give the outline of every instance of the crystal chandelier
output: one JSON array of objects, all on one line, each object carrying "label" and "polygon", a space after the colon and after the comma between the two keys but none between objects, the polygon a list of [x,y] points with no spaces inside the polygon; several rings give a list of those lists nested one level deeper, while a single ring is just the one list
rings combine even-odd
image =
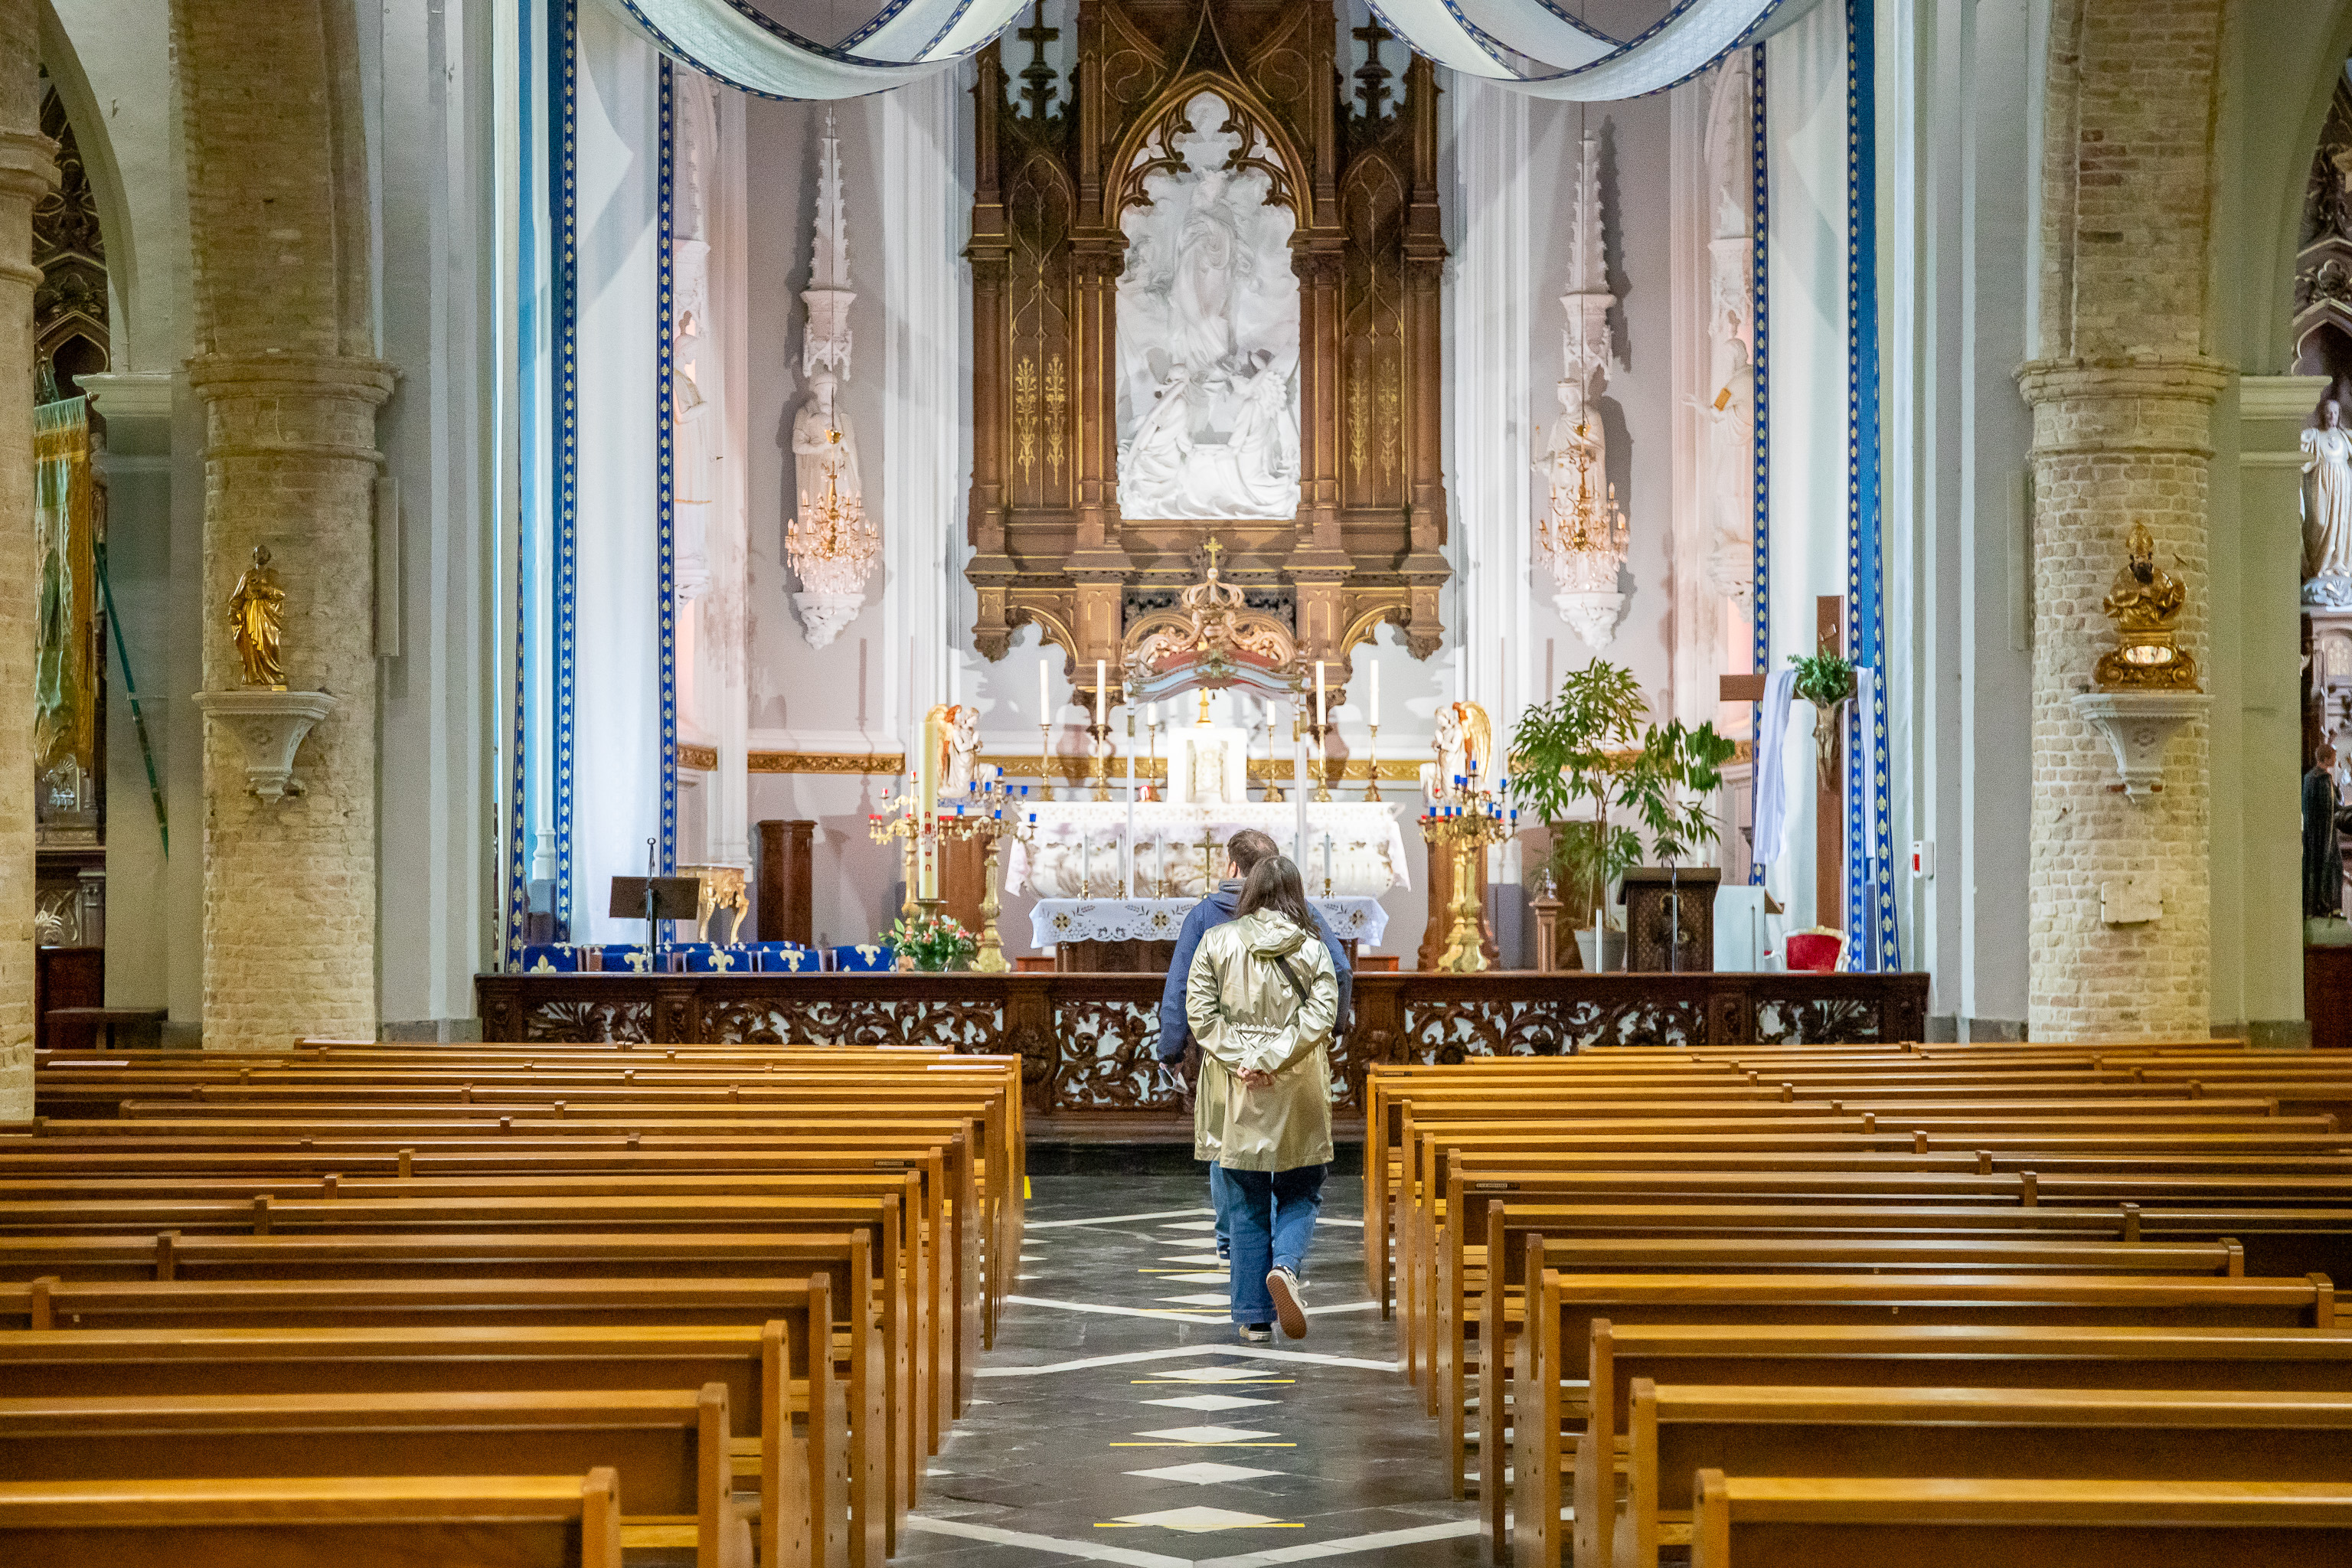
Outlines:
[{"label": "crystal chandelier", "polygon": [[860,497],[843,498],[837,488],[842,433],[835,427],[826,431],[828,444],[823,492],[814,502],[803,492],[797,515],[787,529],[787,553],[803,589],[795,596],[814,646],[824,647],[862,605],[865,583],[878,561],[879,532],[867,521]]},{"label": "crystal chandelier", "polygon": [[1617,505],[1613,483],[1598,494],[1593,473],[1593,447],[1587,422],[1580,418],[1576,427],[1576,475],[1572,491],[1555,481],[1548,509],[1537,528],[1537,544],[1555,577],[1555,607],[1590,648],[1599,651],[1612,639],[1625,597],[1617,589],[1619,572],[1629,552],[1629,524]]}]

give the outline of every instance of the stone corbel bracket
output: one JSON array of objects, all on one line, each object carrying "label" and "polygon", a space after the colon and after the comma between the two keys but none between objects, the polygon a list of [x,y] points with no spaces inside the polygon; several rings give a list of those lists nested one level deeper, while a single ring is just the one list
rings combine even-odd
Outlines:
[{"label": "stone corbel bracket", "polygon": [[337,700],[324,691],[242,690],[196,693],[194,700],[209,724],[235,735],[243,752],[249,791],[269,805],[306,792],[293,774],[294,756],[310,731],[337,708]]},{"label": "stone corbel bracket", "polygon": [[2108,741],[2115,755],[2124,792],[2133,803],[2141,804],[2162,788],[2164,757],[2171,737],[2182,725],[2207,713],[2212,699],[2202,692],[2173,691],[2084,690],[2070,699],[2076,711]]}]

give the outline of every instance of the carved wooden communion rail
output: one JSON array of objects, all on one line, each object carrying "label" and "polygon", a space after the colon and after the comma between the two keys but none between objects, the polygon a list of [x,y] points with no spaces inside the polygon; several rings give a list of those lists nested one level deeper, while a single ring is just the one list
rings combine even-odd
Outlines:
[{"label": "carved wooden communion rail", "polygon": [[[1139,1112],[1164,1116],[1187,1110],[1180,1087],[1154,1068],[1159,974],[694,974],[478,975],[477,1000],[487,1040],[518,1042],[904,1044],[1023,1057],[1026,1105],[1037,1112]],[[1477,1056],[1555,1055],[1613,1046],[1709,1046],[1917,1041],[1924,1030],[1928,976],[1921,973],[1444,974],[1418,972],[1356,976],[1353,1025],[1334,1051],[1335,1078],[1345,1082],[1339,1110],[1360,1114],[1363,1072],[1379,1063],[1453,1062]]]}]

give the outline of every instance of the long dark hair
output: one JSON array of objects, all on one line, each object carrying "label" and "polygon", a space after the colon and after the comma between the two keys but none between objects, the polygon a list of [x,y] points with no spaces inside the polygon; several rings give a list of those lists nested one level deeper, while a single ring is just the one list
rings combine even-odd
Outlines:
[{"label": "long dark hair", "polygon": [[1236,908],[1236,919],[1265,909],[1285,915],[1304,931],[1314,931],[1317,925],[1305,896],[1302,879],[1297,866],[1288,858],[1276,853],[1258,861],[1249,871]]}]

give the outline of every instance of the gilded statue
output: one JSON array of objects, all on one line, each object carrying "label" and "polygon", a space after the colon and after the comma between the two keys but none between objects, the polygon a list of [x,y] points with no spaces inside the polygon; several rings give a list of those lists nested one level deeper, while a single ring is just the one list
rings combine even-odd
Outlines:
[{"label": "gilded statue", "polygon": [[281,645],[281,626],[287,595],[283,585],[268,565],[271,556],[267,545],[257,545],[252,553],[252,563],[240,576],[227,602],[228,623],[242,662],[243,684],[282,691],[288,689]]},{"label": "gilded statue", "polygon": [[2103,612],[2117,625],[2117,646],[2101,657],[2094,674],[2097,686],[2105,689],[2198,690],[2194,658],[2177,644],[2179,623],[2186,605],[2185,587],[2156,563],[2154,540],[2144,521],[2136,521],[2127,542],[2127,560],[2102,605]]}]

